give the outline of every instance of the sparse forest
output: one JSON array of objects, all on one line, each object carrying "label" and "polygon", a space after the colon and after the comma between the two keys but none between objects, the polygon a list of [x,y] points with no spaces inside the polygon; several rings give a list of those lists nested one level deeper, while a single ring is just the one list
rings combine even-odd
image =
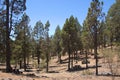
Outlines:
[{"label": "sparse forest", "polygon": [[24,80],[81,80],[119,80],[120,78],[120,0],[116,0],[114,4],[110,7],[107,14],[106,15],[103,11],[104,0],[103,1],[99,0],[92,0],[90,4],[90,7],[88,8],[87,15],[83,23],[84,24],[80,24],[78,18],[73,15],[72,15],[65,20],[62,27],[58,24],[56,27],[54,35],[50,35],[49,32],[49,28],[51,27],[51,23],[48,19],[44,25],[40,18],[40,20],[36,22],[34,26],[29,25],[30,21],[31,21],[30,16],[26,14],[25,10],[27,9],[26,2],[26,0],[0,0],[0,80],[6,80],[7,76],[3,76],[5,75],[12,76],[13,74],[13,77],[7,77],[11,80],[22,80],[22,76],[23,77],[27,78]]}]

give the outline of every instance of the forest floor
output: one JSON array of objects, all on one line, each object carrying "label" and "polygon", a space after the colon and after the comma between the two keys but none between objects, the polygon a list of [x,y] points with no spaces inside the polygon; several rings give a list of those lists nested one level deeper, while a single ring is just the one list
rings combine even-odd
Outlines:
[{"label": "forest floor", "polygon": [[[103,57],[99,57],[99,74],[97,77],[95,74],[95,61],[94,56],[89,55],[88,58],[88,59],[90,62],[91,63],[87,65],[89,66],[87,70],[86,68],[85,70],[86,64],[82,64],[81,60],[83,59],[79,59],[78,63],[74,63],[74,65],[80,65],[81,69],[74,71],[67,71],[67,64],[68,66],[67,60],[67,56],[62,56],[63,63],[61,64],[60,65],[57,61],[57,57],[54,57],[50,60],[49,65],[49,73],[46,73],[45,69],[44,69],[40,71],[38,71],[34,69],[32,69],[28,72],[24,72],[21,74],[17,75],[13,73],[7,73],[3,72],[0,70],[0,76],[0,80],[120,80],[120,75],[112,76],[110,75],[111,73],[107,62],[104,62],[104,58]],[[117,69],[116,69],[119,74],[120,72],[120,64],[118,68],[117,66]],[[4,68],[6,67],[4,65],[0,65],[0,69]]]}]

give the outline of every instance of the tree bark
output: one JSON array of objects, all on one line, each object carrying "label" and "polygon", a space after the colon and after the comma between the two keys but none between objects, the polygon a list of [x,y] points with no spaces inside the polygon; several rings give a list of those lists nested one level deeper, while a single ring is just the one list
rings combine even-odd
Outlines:
[{"label": "tree bark", "polygon": [[105,36],[104,34],[103,41],[103,47],[105,48],[106,47],[106,43]]},{"label": "tree bark", "polygon": [[61,65],[62,60],[61,62],[61,55],[59,51],[58,52],[58,61]]},{"label": "tree bark", "polygon": [[49,64],[49,53],[48,55],[49,51],[47,50],[49,50],[48,46],[49,48],[49,36],[47,31],[47,47],[46,45],[47,48],[46,59],[47,57],[46,61],[47,65],[46,66],[46,72],[48,72],[49,66],[48,68]]},{"label": "tree bark", "polygon": [[[61,65],[62,60],[61,62],[61,56],[59,48],[61,47],[57,47],[58,49],[57,48],[58,54],[58,61]],[[61,45],[59,43],[59,42],[59,40],[57,46]]]},{"label": "tree bark", "polygon": [[47,63],[46,68],[46,72],[48,72],[49,60],[48,53],[47,51],[46,58],[47,56],[46,63]]},{"label": "tree bark", "polygon": [[10,65],[11,56],[10,43],[10,37],[9,24],[9,0],[6,0],[6,12],[7,10],[6,15],[6,72],[12,72],[11,63]]},{"label": "tree bark", "polygon": [[86,55],[88,55],[87,52],[88,51],[85,51],[86,59],[86,70],[88,67],[88,56]]},{"label": "tree bark", "polygon": [[39,70],[40,68],[40,53],[38,45],[37,48],[37,53],[38,65]]},{"label": "tree bark", "polygon": [[26,52],[26,48],[25,35],[25,25],[24,28],[24,39],[23,46],[23,50],[24,62],[24,70],[25,72],[27,67],[26,64],[26,55],[27,57]]},{"label": "tree bark", "polygon": [[113,40],[113,34],[110,39],[110,43],[111,49],[113,49],[112,45],[114,44],[112,44]]},{"label": "tree bark", "polygon": [[61,57],[61,53],[59,56],[60,64],[62,63]]},{"label": "tree bark", "polygon": [[78,63],[78,53],[76,49],[75,53],[76,55],[75,59],[76,57],[76,63]]},{"label": "tree bark", "polygon": [[73,56],[73,52],[72,55],[72,59],[71,64],[71,68],[73,68],[73,58],[74,60]]},{"label": "tree bark", "polygon": [[69,57],[68,64],[68,72],[70,69],[70,52],[71,54],[70,46],[70,42],[68,40],[68,56],[69,54],[68,59]]},{"label": "tree bark", "polygon": [[11,32],[13,21],[12,22],[13,13],[13,9],[15,1],[16,0],[13,0],[11,3],[12,6],[11,6],[10,19],[10,30]]},{"label": "tree bark", "polygon": [[23,53],[24,55],[24,70],[25,72],[27,67],[26,64],[26,53],[25,48],[23,52],[25,53]]},{"label": "tree bark", "polygon": [[20,60],[19,62],[20,70],[22,67],[22,60]]},{"label": "tree bark", "polygon": [[94,40],[94,51],[96,63],[96,75],[98,75],[98,58],[97,54],[98,56],[97,51],[97,27],[95,27]]}]

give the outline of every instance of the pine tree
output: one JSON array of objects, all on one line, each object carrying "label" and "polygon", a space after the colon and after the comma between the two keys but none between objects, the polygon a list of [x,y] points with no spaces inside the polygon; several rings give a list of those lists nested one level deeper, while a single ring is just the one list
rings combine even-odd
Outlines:
[{"label": "pine tree", "polygon": [[46,44],[46,72],[48,72],[49,66],[49,47],[50,45],[49,40],[50,42],[49,37],[49,32],[48,34],[49,30],[50,24],[48,20],[45,25],[44,31]]},{"label": "pine tree", "polygon": [[[11,49],[10,44],[10,37],[11,31],[13,27],[12,22],[13,24],[12,20],[13,18],[13,14],[16,15],[17,15],[24,11],[26,8],[25,6],[26,0],[19,0],[21,1],[17,0],[10,0],[12,1],[8,0],[5,0],[6,5],[5,3],[6,7],[6,72],[12,72],[12,68],[10,63],[11,59],[11,51],[10,47]],[[13,5],[10,5],[11,4]]]},{"label": "pine tree", "polygon": [[92,34],[94,45],[94,51],[96,62],[96,75],[98,75],[98,59],[97,55],[98,55],[97,51],[98,41],[98,37],[97,39],[98,35],[99,24],[103,16],[102,10],[103,2],[101,2],[98,0],[92,0],[90,8],[88,9],[88,13],[86,18],[86,22],[88,27],[90,31],[91,36]]},{"label": "pine tree", "polygon": [[41,48],[41,39],[43,38],[44,30],[44,26],[41,21],[38,21],[34,27],[33,31],[35,40],[36,40],[36,51],[38,63],[38,68],[40,68],[40,62]]},{"label": "pine tree", "polygon": [[[77,41],[77,29],[75,20],[76,19],[72,16],[71,15],[69,19],[66,19],[65,23],[62,30],[62,36],[63,46],[65,50],[68,50],[65,52],[68,52],[68,60],[69,58],[68,63],[68,72],[72,67],[73,69],[73,52],[75,51],[74,47],[75,48]],[[72,63],[71,60],[71,54],[72,56]],[[71,62],[71,63],[70,64],[70,62]]]},{"label": "pine tree", "polygon": [[106,20],[107,25],[110,32],[109,36],[110,34],[111,47],[112,45],[113,40],[117,42],[118,43],[120,43],[120,34],[119,36],[120,32],[120,29],[119,31],[120,27],[120,0],[116,0],[116,1],[110,8],[107,15]]},{"label": "pine tree", "polygon": [[55,31],[54,37],[55,49],[56,53],[57,51],[58,58],[58,62],[61,63],[61,54],[60,53],[62,49],[61,46],[60,42],[61,44],[61,31],[59,25],[58,25]]},{"label": "pine tree", "polygon": [[25,72],[27,68],[26,64],[27,65],[26,61],[27,63],[27,57],[29,57],[30,49],[30,26],[28,25],[30,20],[29,17],[30,16],[28,16],[24,13],[22,17],[22,20],[18,23],[20,24],[16,25],[16,29],[15,30],[16,36],[14,49],[14,53],[17,53],[15,56],[19,62],[23,60],[24,64],[24,70]]}]

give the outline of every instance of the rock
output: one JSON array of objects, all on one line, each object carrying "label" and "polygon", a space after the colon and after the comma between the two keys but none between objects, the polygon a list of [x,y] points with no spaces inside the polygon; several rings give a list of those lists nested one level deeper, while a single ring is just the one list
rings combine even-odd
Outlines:
[{"label": "rock", "polygon": [[86,62],[86,59],[83,59],[82,64],[87,64],[85,63],[89,64],[91,62],[87,60]]},{"label": "rock", "polygon": [[18,74],[22,74],[24,72],[20,71],[18,70],[20,69],[13,69],[13,73]]}]

